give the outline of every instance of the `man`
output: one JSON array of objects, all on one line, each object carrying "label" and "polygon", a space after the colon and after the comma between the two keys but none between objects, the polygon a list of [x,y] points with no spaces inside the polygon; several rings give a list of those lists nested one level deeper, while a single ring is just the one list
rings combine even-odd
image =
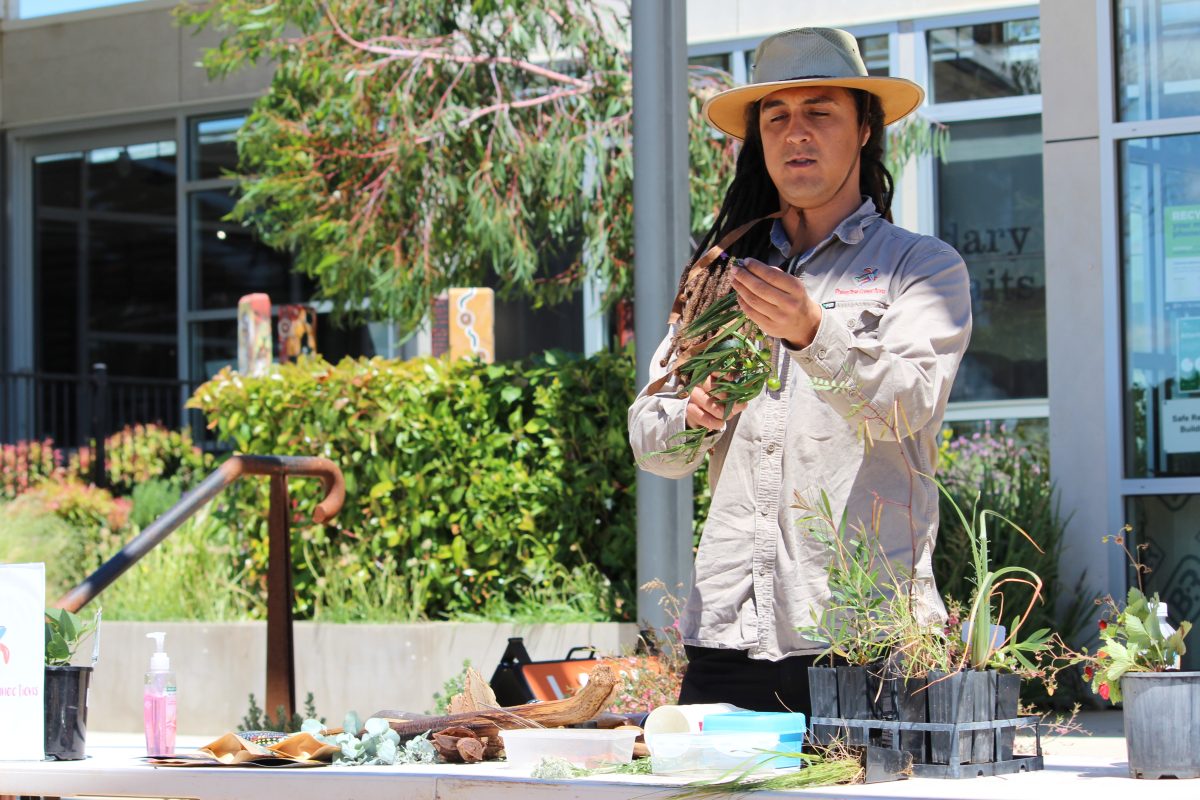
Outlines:
[{"label": "man", "polygon": [[[940,426],[956,370],[968,343],[971,325],[968,274],[960,256],[945,243],[891,225],[892,179],[882,163],[885,126],[911,113],[923,100],[922,89],[907,80],[868,76],[853,35],[833,29],[798,29],[771,36],[757,47],[752,83],[712,96],[702,111],[713,127],[744,141],[721,210],[685,272],[666,336],[652,365],[651,381],[629,409],[630,442],[642,468],[669,478],[691,475],[709,451],[712,500],[681,625],[689,660],[679,702],[731,702],[749,709],[810,711],[806,669],[825,647],[797,630],[816,621],[828,599],[829,547],[808,533],[798,500],[828,496],[834,523],[878,533],[881,545],[912,579],[907,588],[922,619],[935,622],[946,614],[932,579],[931,556],[937,529],[937,487],[931,482]],[[679,332],[727,287],[736,291],[740,308],[771,340],[773,379],[750,403],[728,409],[710,380],[681,397],[675,368],[688,349]],[[697,456],[664,453],[686,428],[707,430]],[[737,228],[769,215],[775,215],[738,235]]]}]

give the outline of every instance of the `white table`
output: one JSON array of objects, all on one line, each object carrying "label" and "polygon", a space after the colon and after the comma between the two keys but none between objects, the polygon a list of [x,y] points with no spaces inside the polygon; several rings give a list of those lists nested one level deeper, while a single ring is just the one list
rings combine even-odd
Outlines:
[{"label": "white table", "polygon": [[[0,795],[148,797],[195,798],[199,800],[317,800],[403,798],[438,800],[648,800],[667,797],[682,782],[653,776],[613,776],[562,781],[540,781],[504,763],[381,767],[324,767],[308,769],[203,768],[152,767],[138,761],[141,749],[127,745],[89,746],[89,758],[73,762],[0,762]],[[1200,798],[1200,781],[1131,781],[1124,763],[1091,755],[1047,756],[1045,771],[1000,777],[953,780],[912,779],[905,781],[805,791],[804,796],[816,798],[959,798],[974,800],[1038,800],[1042,798],[1115,797],[1150,791],[1156,800]],[[796,796],[792,793],[762,793],[762,799]]]}]

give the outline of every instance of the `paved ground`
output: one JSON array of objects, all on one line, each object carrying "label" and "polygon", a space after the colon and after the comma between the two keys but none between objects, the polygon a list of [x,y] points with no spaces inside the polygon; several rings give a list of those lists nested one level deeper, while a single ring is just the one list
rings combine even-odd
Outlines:
[{"label": "paved ground", "polygon": [[1126,761],[1126,755],[1122,712],[1118,710],[1082,711],[1075,720],[1081,730],[1063,734],[1043,733],[1043,750],[1046,755],[1080,755],[1110,758],[1115,761]]}]

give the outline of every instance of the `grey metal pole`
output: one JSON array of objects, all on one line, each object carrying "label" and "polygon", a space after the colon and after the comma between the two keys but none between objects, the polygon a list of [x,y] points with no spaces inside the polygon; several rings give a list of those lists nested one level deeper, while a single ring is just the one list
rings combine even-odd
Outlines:
[{"label": "grey metal pole", "polygon": [[[638,386],[646,385],[651,358],[666,329],[666,319],[675,294],[679,274],[688,255],[689,201],[687,191],[688,137],[686,21],[685,0],[658,0],[632,3],[633,140],[634,166],[635,317]],[[672,481],[638,471],[638,585],[657,579],[682,598],[690,586],[692,570],[692,480]],[[660,629],[672,623],[669,613],[659,605],[660,593],[638,592],[638,617]]]}]

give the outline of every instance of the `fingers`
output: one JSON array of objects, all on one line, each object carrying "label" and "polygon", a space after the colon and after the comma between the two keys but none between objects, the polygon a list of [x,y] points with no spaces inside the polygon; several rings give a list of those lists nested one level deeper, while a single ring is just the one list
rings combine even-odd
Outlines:
[{"label": "fingers", "polygon": [[710,376],[703,385],[695,387],[690,394],[686,413],[687,425],[693,428],[702,427],[712,431],[720,430],[724,425],[726,419],[734,416],[742,411],[746,404],[742,403],[735,404],[730,410],[726,411],[726,403],[719,398],[710,393],[714,379]]},{"label": "fingers", "polygon": [[765,334],[803,345],[811,341],[821,317],[820,307],[809,295],[802,281],[796,277],[752,259],[746,259],[741,267],[734,267],[733,283],[742,310]]},{"label": "fingers", "polygon": [[743,304],[763,313],[797,304],[797,300],[807,294],[802,281],[776,268],[768,266],[752,259],[743,261],[744,267],[735,267],[733,271],[733,283]]}]

